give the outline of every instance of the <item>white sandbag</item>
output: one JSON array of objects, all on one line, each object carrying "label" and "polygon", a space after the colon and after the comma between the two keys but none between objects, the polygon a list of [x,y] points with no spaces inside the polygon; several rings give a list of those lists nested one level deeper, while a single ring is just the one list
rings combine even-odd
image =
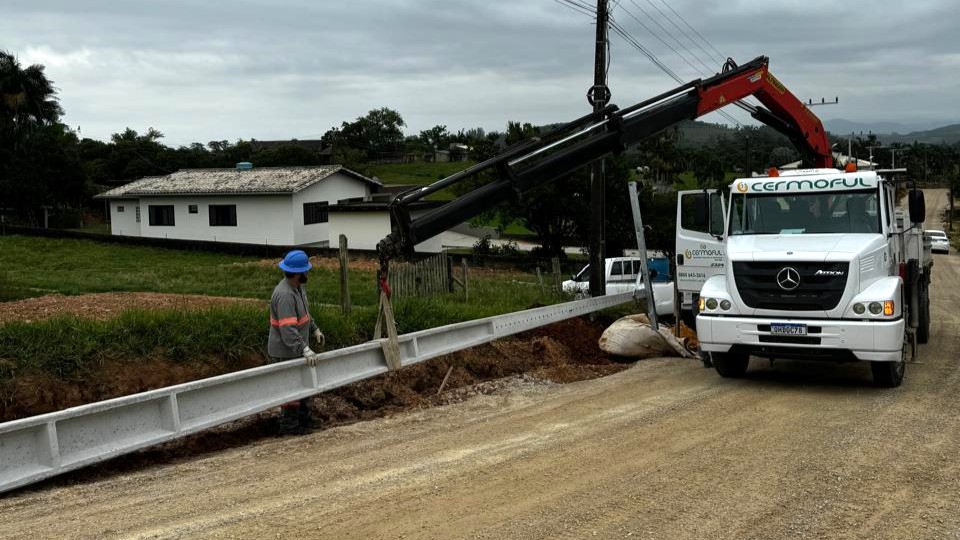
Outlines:
[{"label": "white sandbag", "polygon": [[599,340],[600,349],[612,355],[634,358],[645,358],[669,356],[679,356],[689,358],[695,357],[673,334],[669,327],[663,326],[658,331],[653,329],[646,315],[641,314],[627,316],[618,320],[605,330]]}]

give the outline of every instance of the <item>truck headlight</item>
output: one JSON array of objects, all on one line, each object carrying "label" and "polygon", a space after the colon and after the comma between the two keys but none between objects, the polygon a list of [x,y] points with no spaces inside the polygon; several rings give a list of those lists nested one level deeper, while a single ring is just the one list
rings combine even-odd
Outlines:
[{"label": "truck headlight", "polygon": [[718,303],[717,299],[712,298],[708,298],[706,301],[706,306],[708,310],[713,310],[717,309],[718,305]]},{"label": "truck headlight", "polygon": [[875,315],[879,315],[883,310],[883,305],[879,302],[871,302],[869,305],[869,310],[871,314]]},{"label": "truck headlight", "polygon": [[731,309],[731,302],[728,300],[722,300],[720,303],[720,308],[725,311],[727,311]]},{"label": "truck headlight", "polygon": [[866,309],[866,307],[861,303],[857,303],[853,305],[853,310],[857,315],[861,315],[865,313]]}]

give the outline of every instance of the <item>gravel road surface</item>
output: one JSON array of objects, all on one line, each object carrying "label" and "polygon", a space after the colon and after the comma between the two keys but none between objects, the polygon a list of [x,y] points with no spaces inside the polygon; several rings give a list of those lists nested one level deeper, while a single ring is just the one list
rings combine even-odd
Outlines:
[{"label": "gravel road surface", "polygon": [[[501,394],[477,397],[464,403],[336,428],[302,438],[269,440],[210,456],[75,485],[49,486],[0,498],[0,537],[115,538],[532,538],[768,539],[773,538],[960,538],[960,331],[960,258],[938,254],[934,270],[932,338],[921,350],[921,362],[909,365],[904,386],[893,390],[872,387],[869,366],[753,361],[747,379],[725,380],[696,362],[676,359],[650,360],[613,376],[566,385],[515,384]],[[945,191],[927,193],[931,214],[946,201]]]}]

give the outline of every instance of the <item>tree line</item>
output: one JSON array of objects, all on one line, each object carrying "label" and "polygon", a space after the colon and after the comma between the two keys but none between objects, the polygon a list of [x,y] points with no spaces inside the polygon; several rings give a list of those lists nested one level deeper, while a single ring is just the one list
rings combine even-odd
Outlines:
[{"label": "tree line", "polygon": [[[162,132],[151,127],[144,134],[128,128],[113,134],[108,142],[82,137],[61,122],[63,114],[55,88],[42,65],[23,66],[14,55],[0,51],[0,211],[6,219],[33,225],[40,223],[43,208],[59,210],[66,226],[73,226],[83,210],[102,211],[90,198],[107,188],[144,177],[168,174],[180,169],[230,167],[243,160],[259,166],[308,166],[332,162],[369,174],[377,162],[431,156],[456,144],[473,163],[490,158],[506,146],[552,128],[511,121],[502,132],[473,128],[452,132],[441,124],[411,135],[400,112],[383,107],[329,129],[320,139],[323,152],[296,142],[266,146],[252,140],[198,142],[178,147],[164,145]],[[694,143],[683,139],[688,130],[682,126],[664,131],[605,161],[608,253],[615,254],[632,244],[633,232],[625,182],[641,181],[641,206],[651,225],[649,246],[672,250],[675,196],[662,191],[663,186],[710,187],[725,186],[731,174],[742,175],[801,159],[789,140],[768,127],[742,126]],[[546,254],[560,254],[564,245],[585,245],[589,215],[589,170],[584,167],[485,213],[481,221],[503,229],[517,221],[533,231]],[[914,144],[893,144],[897,167],[907,166],[918,180],[945,181],[957,187],[960,170],[960,145]],[[871,152],[881,167],[891,167],[893,155],[873,134],[850,141],[854,156],[866,159]],[[459,186],[459,194],[491,179],[488,175]],[[846,153],[848,140],[835,138],[837,149]]]}]

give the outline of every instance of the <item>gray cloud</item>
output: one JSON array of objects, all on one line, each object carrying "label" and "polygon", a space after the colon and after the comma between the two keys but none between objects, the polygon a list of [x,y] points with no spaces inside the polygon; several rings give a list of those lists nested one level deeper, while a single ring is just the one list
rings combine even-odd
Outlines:
[{"label": "gray cloud", "polygon": [[[0,47],[14,52],[26,63],[43,63],[60,90],[68,124],[81,126],[84,135],[103,139],[127,126],[142,130],[151,125],[166,133],[169,145],[217,139],[313,137],[376,106],[400,109],[411,133],[441,122],[452,129],[476,126],[501,130],[508,119],[553,123],[578,116],[589,108],[583,95],[592,78],[592,27],[590,19],[549,0],[485,0],[461,1],[415,0],[328,2],[246,0],[238,1],[6,1],[0,23]],[[847,2],[773,0],[748,2],[676,0],[669,3],[724,54],[745,61],[762,53],[771,57],[771,69],[802,98],[841,97],[841,105],[818,110],[824,117],[908,122],[958,118],[960,50],[955,34],[956,8],[947,0],[904,3],[887,0]],[[620,0],[615,19],[685,79],[701,76],[627,14],[633,13],[684,55],[688,54],[642,12],[642,8],[712,67],[720,67],[657,13],[657,6],[682,27],[660,0]],[[610,76],[615,102],[624,106],[669,88],[675,84],[618,37],[614,35]]]}]

